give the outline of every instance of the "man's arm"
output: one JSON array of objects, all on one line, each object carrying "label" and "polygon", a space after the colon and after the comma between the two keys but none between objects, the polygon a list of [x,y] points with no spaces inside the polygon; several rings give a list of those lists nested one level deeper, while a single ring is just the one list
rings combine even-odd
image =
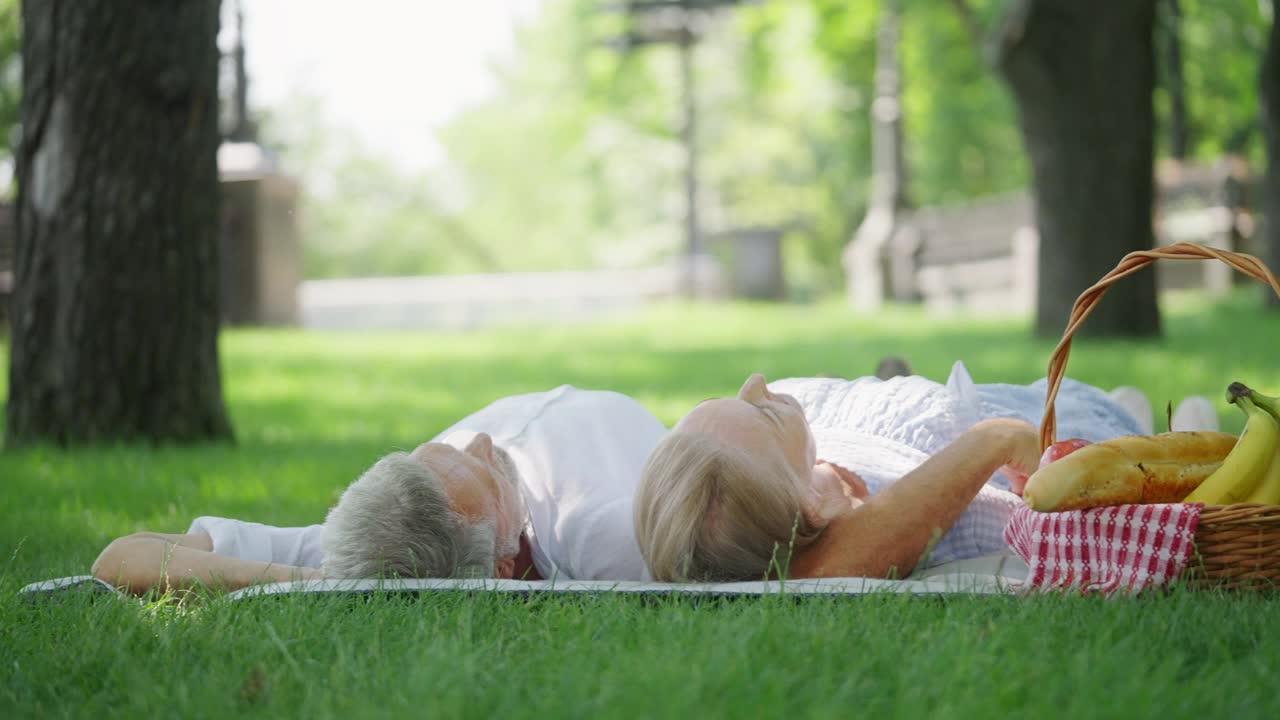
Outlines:
[{"label": "man's arm", "polygon": [[154,587],[164,590],[188,588],[200,584],[226,591],[240,589],[259,582],[280,582],[322,578],[321,570],[235,558],[213,553],[211,537],[202,533],[179,535],[141,532],[115,540],[106,547],[94,563],[91,572],[97,578],[133,594],[141,594]]},{"label": "man's arm", "polygon": [[853,509],[832,520],[816,542],[800,551],[793,559],[788,574],[794,578],[819,577],[904,577],[912,571],[933,539],[951,527],[993,473],[1006,464],[1028,472],[1035,470],[1040,456],[1035,429],[1023,421],[1008,419],[993,419],[980,422],[907,475]]}]

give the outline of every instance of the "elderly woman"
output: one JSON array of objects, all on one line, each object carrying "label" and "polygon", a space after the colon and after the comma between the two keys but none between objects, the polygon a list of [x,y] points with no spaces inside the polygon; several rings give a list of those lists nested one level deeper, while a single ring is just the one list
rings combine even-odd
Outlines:
[{"label": "elderly woman", "polygon": [[[1018,503],[1024,478],[1037,467],[1040,455],[1034,422],[1044,407],[1045,385],[974,385],[963,365],[957,362],[945,386],[918,376],[849,380],[822,378],[783,380],[768,386],[760,374],[750,376],[736,397],[706,400],[689,412],[655,448],[643,470],[634,507],[637,538],[653,578],[666,581],[736,581],[773,577],[904,576],[916,568],[1005,550],[1001,532]],[[1066,379],[1057,398],[1059,435],[1096,441],[1150,431],[1150,404],[1132,388],[1109,393]],[[1174,421],[1179,430],[1216,428],[1216,416],[1203,397],[1182,405]]]}]

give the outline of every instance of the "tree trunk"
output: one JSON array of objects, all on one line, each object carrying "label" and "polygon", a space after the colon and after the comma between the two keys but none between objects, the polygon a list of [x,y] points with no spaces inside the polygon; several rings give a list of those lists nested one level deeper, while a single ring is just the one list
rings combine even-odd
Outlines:
[{"label": "tree trunk", "polygon": [[902,210],[908,207],[901,94],[902,65],[899,50],[901,31],[902,0],[882,0],[878,9],[874,85],[875,97],[871,105],[871,145],[872,175],[867,213],[846,250],[844,258],[850,301],[855,308],[865,312],[877,310],[885,298],[906,301],[918,299],[914,278],[914,261],[911,248],[903,246],[895,247],[894,240],[901,226]]},{"label": "tree trunk", "polygon": [[[1280,2],[1273,0],[1272,24],[1268,44],[1261,63],[1259,78],[1262,125],[1267,161],[1261,206],[1264,217],[1262,226],[1264,255],[1266,262],[1273,271],[1280,270]],[[1280,309],[1280,301],[1273,292],[1267,290],[1267,306],[1274,310]]]},{"label": "tree trunk", "polygon": [[[1152,248],[1154,33],[1155,0],[1017,0],[1005,17],[998,49],[999,67],[1010,86],[1019,110],[1021,128],[1033,170],[1036,222],[1040,237],[1036,333],[1047,338],[1060,335],[1076,297],[1115,266],[1125,253]],[[1154,271],[1136,274],[1113,287],[1084,325],[1082,333],[1096,335],[1147,336],[1160,334]]]},{"label": "tree trunk", "polygon": [[10,377],[6,435],[8,445],[42,442],[65,444],[112,441],[194,441],[231,438],[222,399],[217,352],[217,246],[218,48],[219,0],[29,0],[23,3],[23,136],[17,159],[19,183]]}]

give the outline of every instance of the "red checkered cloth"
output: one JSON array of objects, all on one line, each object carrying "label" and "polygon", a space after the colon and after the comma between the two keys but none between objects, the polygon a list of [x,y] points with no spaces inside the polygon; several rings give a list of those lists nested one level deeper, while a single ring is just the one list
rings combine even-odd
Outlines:
[{"label": "red checkered cloth", "polygon": [[1027,564],[1028,572],[1023,588],[1034,590],[1078,589],[1082,591],[1109,594],[1119,591],[1136,591],[1168,584],[1180,576],[1192,553],[1194,536],[1203,504],[1185,504],[1125,505],[1068,512],[1041,513],[1024,506],[1017,509],[1004,531],[1004,539]]}]

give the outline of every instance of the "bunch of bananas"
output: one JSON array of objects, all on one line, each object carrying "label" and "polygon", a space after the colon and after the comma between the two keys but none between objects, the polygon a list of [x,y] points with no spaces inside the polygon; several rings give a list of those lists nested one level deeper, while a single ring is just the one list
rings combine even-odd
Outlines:
[{"label": "bunch of bananas", "polygon": [[1253,503],[1280,504],[1280,398],[1265,396],[1238,382],[1230,385],[1227,391],[1227,401],[1236,405],[1246,414],[1246,424],[1237,442],[1220,467],[1205,479],[1184,501],[1211,504]]}]

